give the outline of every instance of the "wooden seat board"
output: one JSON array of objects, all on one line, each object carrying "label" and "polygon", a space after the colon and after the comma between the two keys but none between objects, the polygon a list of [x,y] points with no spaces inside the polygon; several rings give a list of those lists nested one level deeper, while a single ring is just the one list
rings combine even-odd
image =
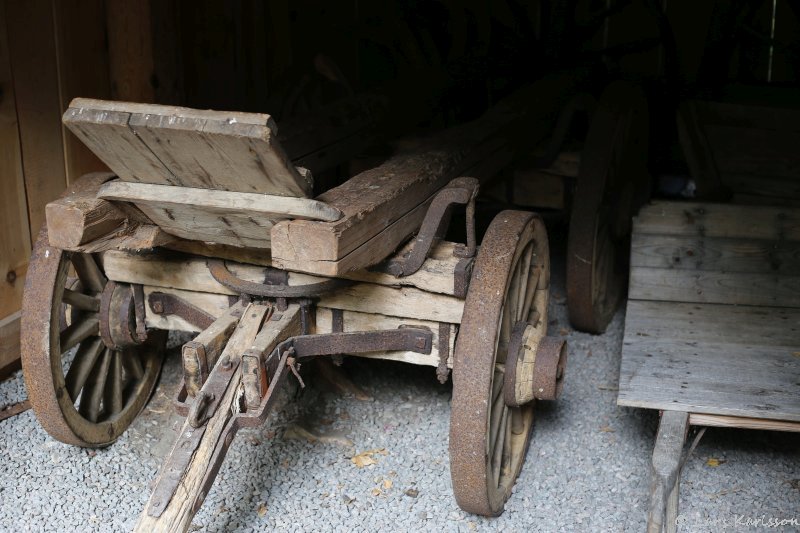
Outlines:
[{"label": "wooden seat board", "polygon": [[63,117],[64,123],[124,181],[208,188],[228,191],[257,192],[283,196],[309,197],[312,183],[294,167],[276,139],[277,128],[269,115],[232,112],[196,110],[180,107],[80,99],[74,99]]}]

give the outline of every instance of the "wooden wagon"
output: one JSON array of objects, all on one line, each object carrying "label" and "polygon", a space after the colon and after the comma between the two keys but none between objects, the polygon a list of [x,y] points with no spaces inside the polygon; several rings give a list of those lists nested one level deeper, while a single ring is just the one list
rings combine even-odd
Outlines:
[{"label": "wooden wagon", "polygon": [[[550,131],[542,117],[556,108],[542,94],[557,102],[571,81],[554,77],[495,106],[479,120],[412,143],[378,167],[355,176],[311,200],[312,173],[295,165],[300,156],[283,149],[270,116],[77,99],[65,114],[63,122],[107,164],[113,173],[87,175],[47,207],[47,223],[35,246],[26,283],[22,325],[23,369],[32,405],[42,426],[59,441],[81,446],[106,446],[118,438],[147,402],[157,380],[168,329],[198,332],[182,349],[183,381],[175,403],[187,419],[138,524],[141,530],[184,530],[201,504],[238,429],[263,423],[282,384],[309,358],[355,354],[432,366],[443,382],[452,369],[453,389],[450,441],[451,470],[456,498],[464,510],[489,516],[501,513],[525,458],[531,431],[534,399],[555,399],[561,390],[567,349],[562,339],[546,337],[549,284],[548,239],[540,217],[527,211],[503,211],[493,220],[478,248],[475,237],[474,204],[479,185],[509,163],[519,148],[514,133],[524,123],[529,141],[543,138]],[[455,205],[466,205],[467,227],[465,245],[440,240]]]}]

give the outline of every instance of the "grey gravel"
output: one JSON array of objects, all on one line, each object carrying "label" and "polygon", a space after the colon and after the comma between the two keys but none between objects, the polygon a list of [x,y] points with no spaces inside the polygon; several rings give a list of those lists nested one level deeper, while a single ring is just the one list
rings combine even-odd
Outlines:
[{"label": "grey gravel", "polygon": [[[503,516],[490,519],[465,514],[454,501],[448,467],[448,432],[451,386],[438,384],[433,369],[386,362],[349,358],[345,366],[353,380],[373,397],[371,402],[315,390],[285,402],[266,427],[240,432],[212,489],[190,530],[211,532],[279,530],[298,531],[640,531],[644,529],[649,462],[657,424],[657,412],[615,406],[623,317],[619,312],[605,335],[593,336],[572,331],[566,319],[562,267],[554,265],[550,334],[562,334],[569,340],[570,356],[565,393],[556,403],[539,402],[533,438],[524,468]],[[150,484],[181,423],[168,404],[178,380],[178,357],[173,349],[158,388],[146,410],[116,444],[101,450],[78,449],[56,442],[39,427],[31,410],[1,423],[0,531],[129,531],[149,496]],[[800,524],[800,437],[796,434],[709,428],[684,469],[681,490],[681,531],[766,530],[748,520],[793,519]],[[343,434],[354,446],[281,438],[285,427],[296,423],[320,433]],[[0,384],[0,405],[23,400],[26,393],[20,373]],[[359,469],[349,459],[357,453],[377,449],[376,464]],[[709,457],[722,461],[718,467],[707,466]],[[775,530],[800,530],[800,526],[789,525]]]}]

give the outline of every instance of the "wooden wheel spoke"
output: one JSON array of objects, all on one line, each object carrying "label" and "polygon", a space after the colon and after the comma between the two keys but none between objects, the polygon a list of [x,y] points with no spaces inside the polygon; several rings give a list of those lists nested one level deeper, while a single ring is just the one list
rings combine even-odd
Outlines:
[{"label": "wooden wheel spoke", "polygon": [[89,316],[71,324],[60,333],[60,350],[62,354],[70,349],[82,341],[93,335],[97,335],[99,331],[99,319],[95,316]]},{"label": "wooden wheel spoke", "polygon": [[99,415],[105,387],[111,361],[111,351],[106,347],[99,361],[96,362],[83,390],[78,411],[83,416],[92,422],[96,422]]},{"label": "wooden wheel spoke", "polygon": [[110,367],[104,387],[103,403],[106,410],[107,414],[112,415],[119,413],[123,407],[123,391],[122,368],[122,360],[123,354],[117,351],[110,352]]},{"label": "wooden wheel spoke", "polygon": [[96,338],[81,344],[65,377],[65,385],[69,395],[73,402],[77,399],[79,393],[83,387],[104,346],[100,338]]},{"label": "wooden wheel spoke", "polygon": [[137,381],[141,379],[144,374],[144,370],[141,363],[138,352],[132,351],[123,351],[121,355],[122,364],[128,375],[132,380]]},{"label": "wooden wheel spoke", "polygon": [[92,254],[73,253],[70,259],[77,274],[84,287],[92,291],[101,292],[107,283],[107,279],[98,266]]},{"label": "wooden wheel spoke", "polygon": [[501,401],[502,411],[499,424],[496,429],[496,433],[494,437],[494,443],[492,449],[492,457],[491,470],[495,487],[499,487],[502,462],[506,441],[506,436],[508,432],[508,414],[509,410],[505,403]]},{"label": "wooden wheel spoke", "polygon": [[516,305],[514,309],[514,323],[527,318],[527,310],[531,307],[527,300],[528,286],[537,284],[538,278],[534,280],[531,279],[531,273],[530,269],[533,257],[534,247],[532,243],[525,251],[519,261],[520,267],[518,274],[519,278],[518,288],[515,292],[515,297]]},{"label": "wooden wheel spoke", "polygon": [[65,287],[63,295],[63,302],[71,306],[84,311],[95,312],[99,312],[99,300],[93,297]]},{"label": "wooden wheel spoke", "polygon": [[531,274],[531,278],[526,288],[526,292],[524,296],[524,303],[522,309],[522,313],[520,320],[530,320],[530,311],[538,286],[542,271],[539,266],[535,266]]}]

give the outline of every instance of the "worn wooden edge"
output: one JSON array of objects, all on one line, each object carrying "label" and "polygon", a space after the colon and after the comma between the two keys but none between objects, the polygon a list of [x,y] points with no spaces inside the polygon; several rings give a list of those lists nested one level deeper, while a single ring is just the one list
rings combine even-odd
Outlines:
[{"label": "worn wooden edge", "polygon": [[114,101],[79,97],[71,100],[67,109],[89,109],[101,111],[120,112],[134,114],[176,116],[197,119],[226,120],[233,119],[242,123],[268,127],[275,135],[277,131],[277,125],[269,114],[232,111],[201,110],[185,107],[121,101]]},{"label": "worn wooden edge", "polygon": [[791,432],[800,432],[800,421],[773,420],[762,418],[756,418],[700,413],[689,413],[689,421],[690,425],[747,429]]},{"label": "worn wooden edge", "polygon": [[342,218],[342,211],[317,200],[257,193],[238,192],[177,186],[130,182],[115,180],[102,185],[96,196],[103,199],[156,205],[160,207],[185,206],[201,210],[206,208],[238,214],[274,218],[292,218],[332,222]]}]

